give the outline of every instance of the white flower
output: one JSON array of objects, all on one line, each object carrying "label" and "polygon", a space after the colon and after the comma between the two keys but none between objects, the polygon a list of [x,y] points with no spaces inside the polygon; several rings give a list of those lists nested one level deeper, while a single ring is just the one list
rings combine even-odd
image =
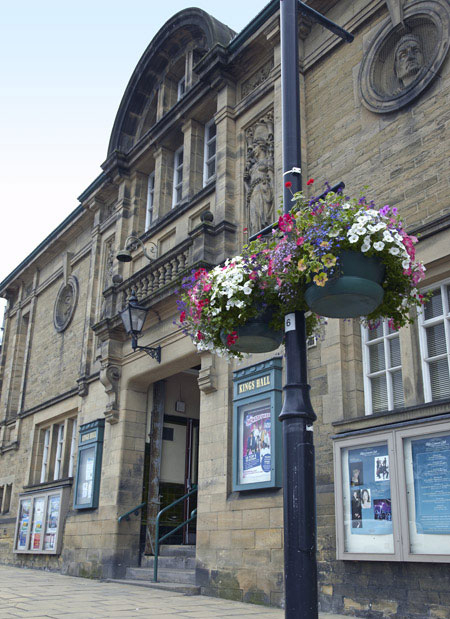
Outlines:
[{"label": "white flower", "polygon": [[395,240],[393,238],[389,231],[386,230],[383,234],[383,238],[384,242],[391,243]]},{"label": "white flower", "polygon": [[351,208],[351,204],[347,202],[343,204],[341,208],[346,210],[347,209]]},{"label": "white flower", "polygon": [[328,236],[332,238],[337,237],[340,233],[340,231],[338,230],[332,230],[328,232]]},{"label": "white flower", "polygon": [[358,241],[359,237],[357,235],[349,234],[348,237],[348,239],[350,243],[354,243]]},{"label": "white flower", "polygon": [[377,241],[379,242],[375,242],[373,246],[377,251],[382,251],[384,249],[385,245],[382,241]]},{"label": "white flower", "polygon": [[402,261],[402,265],[403,269],[408,269],[410,266],[410,262],[409,258]]},{"label": "white flower", "polygon": [[401,252],[400,251],[398,247],[392,247],[389,249],[389,253],[391,253],[393,255],[397,255]]},{"label": "white flower", "polygon": [[369,231],[369,232],[373,233],[377,232],[378,229],[377,228],[375,225],[369,224],[367,227]]},{"label": "white flower", "polygon": [[370,245],[364,244],[361,247],[361,251],[364,252],[368,251],[370,249]]},{"label": "white flower", "polygon": [[350,231],[351,232],[354,234],[361,235],[366,234],[366,229],[362,226],[357,225],[353,225]]}]

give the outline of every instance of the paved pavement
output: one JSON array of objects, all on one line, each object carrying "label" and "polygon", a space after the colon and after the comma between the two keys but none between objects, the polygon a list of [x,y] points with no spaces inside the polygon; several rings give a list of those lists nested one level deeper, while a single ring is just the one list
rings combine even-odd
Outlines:
[{"label": "paved pavement", "polygon": [[[283,619],[285,613],[281,610],[204,596],[194,596],[190,597],[177,593],[120,584],[78,578],[37,570],[0,566],[0,619],[23,617],[37,619],[58,619],[65,616],[71,619],[97,619],[147,617],[154,619],[174,617],[191,618],[262,617],[264,619]],[[340,619],[338,615],[322,614],[320,619]]]}]

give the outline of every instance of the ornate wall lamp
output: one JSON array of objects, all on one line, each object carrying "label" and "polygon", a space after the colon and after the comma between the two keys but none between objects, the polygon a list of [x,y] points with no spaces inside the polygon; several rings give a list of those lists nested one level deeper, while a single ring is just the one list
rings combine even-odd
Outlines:
[{"label": "ornate wall lamp", "polygon": [[[127,335],[131,336],[132,348],[134,352],[138,349],[143,350],[160,364],[161,361],[161,346],[155,347],[142,346],[138,345],[138,337],[140,336],[149,309],[144,307],[139,304],[135,291],[133,290],[129,299],[126,307],[119,313],[123,323]],[[154,243],[150,243],[153,257],[149,255],[141,239],[133,235],[129,235],[126,240],[124,246],[116,255],[117,260],[121,262],[128,262],[132,261],[131,250],[137,245],[142,248],[144,256],[150,261],[155,260],[157,248]]]},{"label": "ornate wall lamp", "polygon": [[142,346],[138,345],[138,338],[140,335],[149,309],[139,305],[136,295],[134,290],[133,290],[126,307],[119,313],[121,317],[127,335],[131,336],[133,352],[137,349],[143,350],[150,356],[155,359],[159,364],[161,361],[161,346],[155,347]]}]

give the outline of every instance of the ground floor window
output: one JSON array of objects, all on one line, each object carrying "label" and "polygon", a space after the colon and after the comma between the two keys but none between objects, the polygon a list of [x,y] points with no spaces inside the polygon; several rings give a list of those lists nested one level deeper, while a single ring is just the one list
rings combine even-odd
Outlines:
[{"label": "ground floor window", "polygon": [[337,547],[337,559],[450,562],[450,419],[434,421],[429,420],[410,425],[399,424],[389,429],[336,437],[334,444],[335,461]]},{"label": "ground floor window", "polygon": [[59,554],[62,540],[62,524],[66,513],[69,488],[58,488],[30,494],[24,493],[20,495],[14,547],[14,552],[21,553]]}]

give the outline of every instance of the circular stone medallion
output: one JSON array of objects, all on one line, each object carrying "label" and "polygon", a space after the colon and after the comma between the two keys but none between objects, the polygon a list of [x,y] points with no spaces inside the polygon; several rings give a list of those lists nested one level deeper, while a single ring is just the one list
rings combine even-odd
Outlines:
[{"label": "circular stone medallion", "polygon": [[54,326],[57,332],[63,332],[68,326],[72,318],[76,307],[78,296],[78,281],[74,276],[70,276],[67,283],[61,286],[58,292],[55,303],[53,317]]},{"label": "circular stone medallion", "polygon": [[419,96],[422,92],[438,74],[439,69],[447,54],[450,42],[450,12],[448,4],[438,0],[419,0],[410,4],[405,10],[403,23],[393,28],[390,19],[385,21],[375,37],[361,64],[359,75],[360,94],[364,105],[374,113],[388,113],[403,107]]}]

